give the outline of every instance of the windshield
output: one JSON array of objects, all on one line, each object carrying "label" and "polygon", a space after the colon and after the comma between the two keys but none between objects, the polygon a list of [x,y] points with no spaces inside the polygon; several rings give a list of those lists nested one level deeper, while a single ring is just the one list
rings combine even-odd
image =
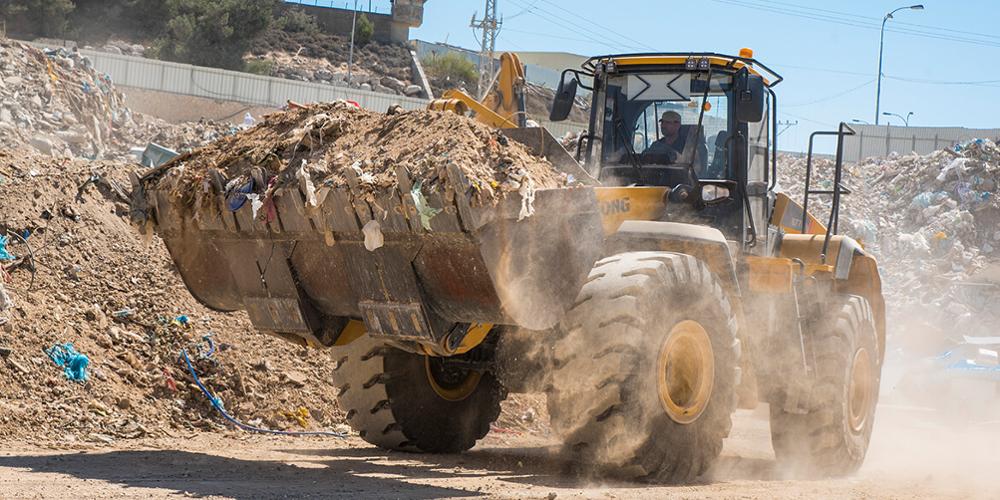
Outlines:
[{"label": "windshield", "polygon": [[[642,73],[609,76],[607,88],[601,156],[602,177],[629,175],[629,171],[647,178],[652,174],[639,172],[648,166],[655,172],[657,167],[672,167],[676,170],[693,169],[693,174],[702,179],[730,179],[728,148],[733,141],[728,141],[730,75],[714,75],[708,87],[706,75],[686,73]],[[669,185],[677,183],[665,178],[655,185]],[[704,115],[700,116],[704,100]],[[640,184],[649,184],[652,182],[634,182]],[[670,177],[681,175],[674,172]],[[628,179],[621,180],[628,185]]]}]

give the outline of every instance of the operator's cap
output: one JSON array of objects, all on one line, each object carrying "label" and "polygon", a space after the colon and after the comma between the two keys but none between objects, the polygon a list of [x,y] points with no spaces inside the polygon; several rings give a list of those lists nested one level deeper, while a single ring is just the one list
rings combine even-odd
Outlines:
[{"label": "operator's cap", "polygon": [[679,122],[681,121],[681,115],[674,111],[665,111],[661,116],[660,121],[662,122],[671,119],[675,120]]}]

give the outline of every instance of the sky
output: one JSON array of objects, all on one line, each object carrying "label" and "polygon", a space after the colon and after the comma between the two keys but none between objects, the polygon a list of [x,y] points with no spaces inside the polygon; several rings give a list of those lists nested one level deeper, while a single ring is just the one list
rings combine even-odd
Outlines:
[{"label": "sky", "polygon": [[[668,0],[609,1],[587,0],[496,0],[503,22],[496,49],[502,51],[564,51],[588,56],[624,52],[718,52],[736,55],[741,47],[753,48],[756,58],[786,78],[775,89],[779,97],[779,120],[790,124],[778,139],[781,150],[804,150],[810,132],[834,129],[840,121],[862,120],[874,123],[880,25],[884,15],[897,7],[912,5],[904,0],[842,0],[838,2],[797,0],[704,0],[681,2]],[[924,10],[902,10],[886,26],[881,110],[906,116],[911,111],[910,126],[963,126],[973,128],[1000,128],[1000,3],[995,0],[923,0]],[[479,50],[479,36],[469,25],[474,12],[482,15],[486,0],[427,0],[422,27],[410,31],[413,38]],[[902,125],[900,118],[881,116],[892,123]]]}]

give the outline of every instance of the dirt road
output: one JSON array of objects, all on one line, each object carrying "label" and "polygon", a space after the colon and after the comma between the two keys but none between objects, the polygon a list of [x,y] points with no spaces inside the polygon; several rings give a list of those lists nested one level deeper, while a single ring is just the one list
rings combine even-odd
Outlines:
[{"label": "dirt road", "polygon": [[213,498],[327,497],[386,498],[762,498],[1000,498],[991,474],[1000,468],[1000,459],[990,453],[1000,445],[1000,433],[979,428],[956,429],[929,425],[919,411],[884,406],[867,464],[856,476],[839,480],[805,481],[784,479],[774,465],[764,411],[741,411],[721,460],[708,477],[696,484],[683,486],[657,486],[619,482],[579,471],[575,465],[560,459],[551,443],[542,437],[496,432],[470,452],[457,456],[417,455],[385,452],[369,447],[359,439],[307,438],[198,434],[187,438],[128,442],[101,447],[42,447],[24,444],[4,444],[0,453],[0,496],[11,498],[169,497],[186,496]]}]

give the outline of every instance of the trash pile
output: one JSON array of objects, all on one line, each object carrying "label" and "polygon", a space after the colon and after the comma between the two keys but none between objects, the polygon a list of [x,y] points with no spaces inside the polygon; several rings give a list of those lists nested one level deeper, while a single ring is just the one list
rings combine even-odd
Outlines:
[{"label": "trash pile", "polygon": [[[899,341],[924,354],[938,351],[942,348],[963,341],[963,336],[997,336],[995,325],[1000,324],[1000,195],[1000,147],[989,139],[976,140],[927,155],[892,155],[886,158],[870,158],[858,164],[845,165],[845,183],[853,192],[842,199],[841,231],[861,241],[878,257],[886,296],[889,303],[890,325],[894,325]],[[800,202],[805,169],[805,159],[779,158],[781,184]],[[825,159],[814,160],[814,188],[831,189],[833,176],[833,162]],[[829,208],[829,197],[812,196],[809,210],[824,220]]]},{"label": "trash pile", "polygon": [[224,402],[227,411],[248,424],[283,430],[344,430],[343,417],[326,377],[334,360],[332,351],[310,351],[254,331],[244,313],[224,314],[207,310],[191,297],[175,272],[160,240],[143,241],[128,222],[127,192],[129,165],[53,158],[29,152],[0,150],[0,232],[5,240],[0,268],[0,347],[0,436],[7,438],[107,443],[124,438],[186,435],[191,432],[229,429],[194,383],[178,353],[186,348],[203,382]]},{"label": "trash pile", "polygon": [[94,70],[90,60],[78,52],[61,48],[43,51],[9,39],[0,39],[0,139],[6,147],[29,146],[39,152],[53,157],[130,160],[130,150],[154,141],[172,149],[185,150],[199,146],[233,131],[231,125],[208,122],[193,125],[172,125],[162,120],[132,112],[127,105],[126,96],[115,87],[111,77]]},{"label": "trash pile", "polygon": [[[249,130],[224,138],[176,159],[145,179],[147,184],[172,193],[181,206],[215,205],[205,193],[223,186],[228,197],[251,198],[255,204],[267,205],[276,189],[288,184],[301,185],[312,207],[320,203],[332,189],[353,184],[374,202],[374,193],[397,189],[397,168],[404,167],[414,182],[414,199],[419,204],[424,192],[455,193],[455,179],[449,179],[448,168],[454,165],[468,179],[472,187],[467,194],[477,203],[495,203],[508,193],[517,192],[530,203],[534,190],[566,185],[567,177],[558,173],[546,159],[533,156],[524,145],[508,139],[499,131],[454,113],[434,111],[404,111],[397,107],[384,114],[368,111],[344,101],[306,107],[300,106],[270,115]],[[224,177],[221,186],[212,186],[212,170]]]}]

